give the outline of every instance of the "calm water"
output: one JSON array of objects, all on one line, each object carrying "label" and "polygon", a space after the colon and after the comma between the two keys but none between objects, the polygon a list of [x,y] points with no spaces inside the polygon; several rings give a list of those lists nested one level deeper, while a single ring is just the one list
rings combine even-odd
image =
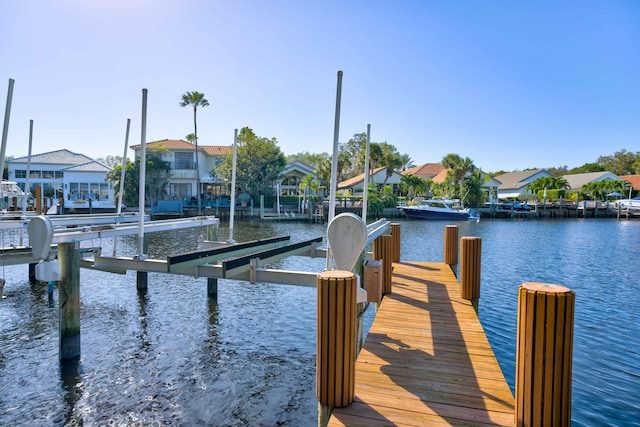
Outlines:
[{"label": "calm water", "polygon": [[[44,285],[30,286],[25,266],[2,267],[7,298],[0,302],[0,425],[114,425],[315,426],[317,404],[315,398],[315,289],[300,287],[219,280],[217,303],[206,296],[206,279],[181,276],[150,274],[147,294],[137,294],[134,273],[119,275],[81,269],[82,358],[79,364],[61,368],[58,362],[58,330],[57,289],[50,301]],[[549,221],[502,220],[460,224],[460,234],[483,237],[482,294],[479,315],[511,387],[514,381],[517,285],[528,280],[561,284],[576,291],[573,379],[573,425],[631,425],[640,418],[640,222],[590,219]],[[444,222],[402,221],[402,260],[442,261]],[[324,234],[324,226],[295,223],[238,222],[234,228],[236,241],[291,233],[294,242]],[[202,229],[151,234],[150,256],[158,258],[195,248]],[[273,268],[321,271],[325,260],[294,257],[279,263]],[[133,255],[136,240],[128,238],[118,241],[118,255]],[[95,240],[82,246],[100,246],[110,255],[113,242]]]}]

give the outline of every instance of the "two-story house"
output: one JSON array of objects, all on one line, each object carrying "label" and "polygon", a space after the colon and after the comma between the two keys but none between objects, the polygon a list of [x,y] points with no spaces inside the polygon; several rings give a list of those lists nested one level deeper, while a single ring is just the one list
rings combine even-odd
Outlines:
[{"label": "two-story house", "polygon": [[[205,198],[213,198],[229,193],[230,183],[225,182],[212,175],[215,168],[227,154],[232,153],[233,146],[212,146],[199,144],[197,153],[195,145],[187,141],[166,139],[147,143],[146,148],[147,153],[158,155],[172,166],[168,184],[162,198],[167,199],[187,200],[199,193]],[[197,154],[200,182],[200,191],[196,190],[197,181],[196,176],[196,156]],[[137,160],[140,156],[141,144],[131,146]]]}]

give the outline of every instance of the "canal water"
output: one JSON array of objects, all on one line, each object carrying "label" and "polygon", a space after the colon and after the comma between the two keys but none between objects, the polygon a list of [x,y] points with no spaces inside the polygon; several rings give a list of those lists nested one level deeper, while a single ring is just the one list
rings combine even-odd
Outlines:
[{"label": "canal water", "polygon": [[[65,426],[69,425],[300,426],[317,425],[315,390],[315,288],[219,280],[217,303],[206,296],[206,279],[150,273],[148,290],[143,296],[136,291],[135,272],[122,275],[81,269],[82,357],[78,364],[62,367],[58,362],[58,289],[48,298],[46,285],[29,285],[26,266],[2,266],[6,298],[0,302],[0,425]],[[636,424],[640,418],[640,222],[602,219],[570,220],[483,220],[477,223],[459,223],[460,235],[482,237],[482,286],[479,315],[509,384],[514,387],[517,289],[521,282],[534,281],[561,284],[576,291],[572,424],[579,426]],[[442,261],[444,222],[402,221],[402,260]],[[326,225],[288,222],[266,223],[242,221],[234,225],[234,240],[243,241],[270,236],[291,235],[293,242],[324,235]],[[192,229],[150,234],[149,256],[155,258],[195,249],[205,229]],[[271,266],[278,269],[321,271],[325,260],[293,257]],[[135,252],[135,237],[119,238],[116,248],[118,255],[132,256]],[[114,242],[105,239],[82,243],[84,247],[99,246],[110,255]],[[228,236],[223,222],[221,238]],[[7,245],[16,237],[4,236]]]}]

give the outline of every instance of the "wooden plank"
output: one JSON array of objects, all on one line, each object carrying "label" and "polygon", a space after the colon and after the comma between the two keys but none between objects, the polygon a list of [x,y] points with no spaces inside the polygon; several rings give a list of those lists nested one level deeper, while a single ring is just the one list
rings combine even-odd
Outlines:
[{"label": "wooden plank", "polygon": [[402,262],[393,264],[393,281],[392,292],[384,297],[356,363],[355,403],[345,408],[334,409],[328,426],[399,426],[452,425],[461,426],[514,425],[514,399],[471,303],[461,298],[457,280],[447,264],[433,263]]}]

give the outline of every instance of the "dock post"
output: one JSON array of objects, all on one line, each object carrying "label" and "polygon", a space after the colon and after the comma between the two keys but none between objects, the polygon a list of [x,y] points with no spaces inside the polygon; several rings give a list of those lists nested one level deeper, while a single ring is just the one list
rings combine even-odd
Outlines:
[{"label": "dock post", "polygon": [[461,298],[472,301],[474,307],[477,312],[477,304],[480,297],[481,258],[481,238],[477,237],[463,237],[461,240],[461,248],[460,252],[461,256],[460,273],[460,294]]},{"label": "dock post", "polygon": [[401,227],[400,223],[390,223],[391,228],[392,244],[392,262],[396,262],[396,263],[400,262],[401,237]]},{"label": "dock post", "polygon": [[518,291],[518,316],[516,362],[515,424],[519,426],[540,425],[571,426],[572,353],[575,293],[571,290],[559,285],[532,282],[522,283]]},{"label": "dock post", "polygon": [[212,298],[217,299],[218,289],[218,279],[216,278],[207,278],[207,291],[208,297]]},{"label": "dock post", "polygon": [[355,395],[356,328],[357,279],[353,272],[341,270],[327,270],[317,275],[317,331],[316,396],[319,402],[318,413],[318,425],[326,425],[333,407],[345,407],[353,402]]},{"label": "dock post", "polygon": [[382,260],[382,291],[383,295],[391,293],[392,289],[391,281],[392,273],[392,257],[391,248],[392,244],[390,235],[381,235],[373,241],[373,256],[375,260]]},{"label": "dock post", "polygon": [[59,311],[59,358],[61,362],[68,360],[79,359],[81,354],[80,339],[80,256],[79,252],[76,248],[76,243],[59,243],[57,252],[59,261],[60,274]]},{"label": "dock post", "polygon": [[444,263],[448,265],[452,268],[458,264],[458,226],[454,225],[445,225],[444,244]]},{"label": "dock post", "polygon": [[219,239],[219,224],[211,224],[207,226],[207,240],[212,241],[218,241]]},{"label": "dock post", "polygon": [[136,274],[136,285],[137,289],[139,292],[143,292],[147,290],[148,284],[148,272],[142,271],[137,271]]},{"label": "dock post", "polygon": [[28,276],[29,282],[34,285],[37,281],[36,276],[36,267],[37,263],[29,263],[28,266]]}]

